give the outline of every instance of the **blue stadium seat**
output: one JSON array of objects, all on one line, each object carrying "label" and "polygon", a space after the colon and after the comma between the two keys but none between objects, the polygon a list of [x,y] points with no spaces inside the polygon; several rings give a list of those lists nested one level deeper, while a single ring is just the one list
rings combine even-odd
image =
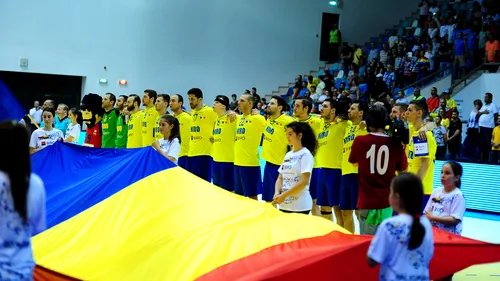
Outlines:
[{"label": "blue stadium seat", "polygon": [[413,87],[411,87],[407,89],[403,92],[405,92],[405,96],[407,96],[413,94],[415,88]]}]

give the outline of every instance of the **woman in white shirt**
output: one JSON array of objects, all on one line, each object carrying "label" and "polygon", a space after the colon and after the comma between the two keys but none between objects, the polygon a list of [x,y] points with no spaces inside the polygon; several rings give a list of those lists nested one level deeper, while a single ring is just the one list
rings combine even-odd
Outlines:
[{"label": "woman in white shirt", "polygon": [[154,142],[152,145],[159,153],[174,163],[177,164],[179,152],[180,152],[180,141],[181,143],[180,134],[180,125],[178,119],[170,115],[164,115],[160,117],[159,129],[163,136],[163,138],[159,140]]},{"label": "woman in white shirt", "polygon": [[389,202],[394,211],[399,215],[387,219],[382,222],[378,228],[369,248],[367,255],[368,263],[370,267],[374,267],[380,263],[379,280],[429,280],[429,264],[433,255],[434,247],[432,227],[430,222],[425,216],[421,216],[423,192],[423,186],[421,181],[416,175],[409,173],[402,173],[392,180],[391,191],[389,197]]},{"label": "woman in white shirt", "polygon": [[55,143],[55,142],[64,138],[63,133],[59,130],[53,127],[54,122],[55,112],[52,108],[47,108],[43,110],[42,117],[44,123],[44,127],[36,130],[32,133],[31,138],[29,145],[30,151],[31,154],[41,150],[46,147]]},{"label": "woman in white shirt", "polygon": [[293,122],[288,125],[286,130],[288,143],[293,149],[286,154],[282,164],[278,170],[279,176],[275,185],[275,194],[273,199],[273,203],[278,204],[281,211],[288,213],[297,213],[308,214],[312,208],[312,198],[309,191],[309,187],[312,171],[314,164],[314,155],[318,147],[318,143],[313,131],[309,124],[302,122]]},{"label": "woman in white shirt", "polygon": [[33,270],[35,265],[31,245],[31,237],[46,229],[45,204],[45,192],[42,180],[36,175],[31,173],[30,159],[28,147],[29,134],[26,128],[20,124],[16,125],[10,122],[5,122],[0,125],[0,159],[10,159],[6,161],[0,161],[0,242],[0,280],[5,281],[33,280]]},{"label": "woman in white shirt", "polygon": [[68,143],[78,144],[81,131],[82,121],[83,123],[83,118],[81,112],[77,109],[72,107],[69,111],[68,117],[72,123],[68,125],[64,142],[70,142]]}]

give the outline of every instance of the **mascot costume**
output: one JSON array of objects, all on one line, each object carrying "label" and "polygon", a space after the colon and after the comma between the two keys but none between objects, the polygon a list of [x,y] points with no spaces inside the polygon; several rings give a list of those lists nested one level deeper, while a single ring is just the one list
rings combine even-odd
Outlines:
[{"label": "mascot costume", "polygon": [[101,120],[104,113],[104,109],[102,107],[102,97],[93,93],[91,93],[84,96],[81,102],[81,107],[83,119],[87,126],[85,139],[84,146],[95,147],[101,148],[102,144],[102,135]]}]

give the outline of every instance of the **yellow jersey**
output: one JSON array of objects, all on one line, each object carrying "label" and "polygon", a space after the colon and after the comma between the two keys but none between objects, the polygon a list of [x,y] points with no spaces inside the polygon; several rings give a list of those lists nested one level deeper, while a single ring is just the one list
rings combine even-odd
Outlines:
[{"label": "yellow jersey", "polygon": [[137,111],[137,112],[130,115],[127,125],[128,125],[127,142],[127,148],[138,148],[143,146],[142,139],[142,124],[144,117],[144,112],[142,111]]},{"label": "yellow jersey", "polygon": [[342,171],[342,175],[353,174],[358,174],[358,168],[357,164],[353,164],[348,161],[350,156],[351,148],[355,138],[358,136],[368,135],[368,131],[366,129],[360,129],[359,124],[355,125],[351,123],[346,127],[343,143]]},{"label": "yellow jersey", "polygon": [[[498,126],[497,126],[493,129],[492,138],[494,143],[496,144],[500,143],[500,125]],[[492,146],[492,150],[496,150],[494,151],[500,150],[500,147],[496,148]]]},{"label": "yellow jersey", "polygon": [[262,153],[261,157],[266,161],[271,163],[275,165],[281,165],[286,154],[288,150],[288,144],[286,136],[286,126],[290,123],[294,121],[292,117],[282,114],[281,116],[275,119],[268,118],[266,128],[263,135]]},{"label": "yellow jersey", "polygon": [[213,134],[214,125],[216,120],[218,116],[213,110],[213,109],[207,106],[205,106],[199,110],[192,110],[191,114],[190,131],[190,139],[188,157],[199,156],[212,156],[212,149],[213,145],[211,141]]},{"label": "yellow jersey", "polygon": [[[156,141],[164,138],[163,137],[163,136],[159,129],[160,125],[160,120],[162,116],[162,114],[158,113],[158,116],[156,118],[154,127],[153,132],[155,142]],[[167,113],[165,113],[168,115],[171,115]]]},{"label": "yellow jersey", "polygon": [[152,144],[155,140],[154,129],[157,117],[159,116],[159,113],[157,112],[155,107],[154,106],[150,108],[146,108],[144,111],[144,116],[142,124],[142,146],[144,147],[151,146]]},{"label": "yellow jersey", "polygon": [[236,126],[237,122],[231,122],[228,117],[229,116],[225,115],[217,118],[213,132],[214,137],[213,150],[212,157],[214,162],[234,162],[234,150],[235,140]]},{"label": "yellow jersey", "polygon": [[191,115],[188,113],[183,111],[183,112],[176,116],[174,117],[179,121],[180,127],[180,133],[181,141],[180,148],[179,157],[187,156],[188,155],[190,139],[190,129]]},{"label": "yellow jersey", "polygon": [[345,132],[351,121],[343,120],[341,122],[335,121],[328,123],[324,123],[322,131],[318,136],[319,149],[318,150],[317,157],[314,157],[319,159],[319,164],[321,168],[338,169],[342,169],[343,155],[343,143]]},{"label": "yellow jersey", "polygon": [[263,132],[266,127],[266,121],[264,117],[260,115],[248,115],[246,116],[238,116],[237,121],[236,133],[234,149],[234,164],[238,166],[247,166],[252,167],[260,165],[258,149],[261,141]]},{"label": "yellow jersey", "polygon": [[424,194],[428,195],[432,193],[433,187],[434,163],[437,146],[435,139],[430,131],[426,131],[426,135],[427,141],[420,142],[415,145],[415,140],[418,140],[419,131],[413,129],[413,127],[410,127],[410,138],[408,146],[407,144],[408,168],[408,172],[415,174],[417,174],[421,164],[422,159],[428,158],[430,160],[428,168],[426,173],[422,181],[424,188]]},{"label": "yellow jersey", "polygon": [[[319,117],[315,116],[311,116],[307,119],[302,121],[297,118],[295,118],[295,121],[304,122],[308,123],[311,127],[312,128],[315,135],[318,139],[318,135],[322,132],[322,130],[324,123],[323,119],[322,119]],[[314,168],[320,168],[319,161],[318,157],[314,157]]]}]

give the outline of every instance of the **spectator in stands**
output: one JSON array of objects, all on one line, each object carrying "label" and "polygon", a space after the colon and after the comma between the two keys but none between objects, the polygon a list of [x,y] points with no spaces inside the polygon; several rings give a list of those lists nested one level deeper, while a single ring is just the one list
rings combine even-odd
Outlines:
[{"label": "spectator in stands", "polygon": [[396,87],[403,88],[404,86],[404,70],[405,56],[403,51],[398,51],[397,55],[395,59],[394,66],[394,70],[396,74]]},{"label": "spectator in stands", "polygon": [[324,92],[323,91],[325,88],[324,76],[320,75],[321,76],[318,76],[319,83],[318,84],[316,90],[320,95]]},{"label": "spectator in stands", "polygon": [[429,109],[429,112],[433,112],[439,105],[439,98],[437,93],[438,91],[436,87],[432,87],[431,90],[431,98],[430,96],[427,100],[427,104]]},{"label": "spectator in stands", "polygon": [[395,86],[396,79],[396,75],[394,71],[393,70],[393,66],[391,65],[387,65],[387,69],[385,73],[384,74],[383,79],[386,84],[388,89],[390,93],[393,93]]},{"label": "spectator in stands", "polygon": [[371,45],[371,49],[370,49],[367,61],[369,62],[373,62],[371,61],[375,60],[377,61],[379,57],[379,50],[377,48],[376,43],[372,42]]},{"label": "spectator in stands", "polygon": [[[441,41],[440,47],[438,48],[439,58],[438,56],[439,65],[440,69],[446,68],[450,66],[452,61],[451,54],[452,54],[452,50],[451,46],[448,42],[444,36]],[[449,71],[450,70],[445,70],[442,75],[443,76],[444,76],[448,75]]]},{"label": "spectator in stands", "polygon": [[474,31],[475,32],[479,32],[481,29],[483,22],[483,13],[481,9],[481,5],[476,1],[474,1],[473,4],[473,8],[471,12],[471,26]]},{"label": "spectator in stands", "polygon": [[236,111],[238,106],[237,94],[236,96],[236,94],[232,94],[232,100],[230,104],[230,110]]},{"label": "spectator in stands", "polygon": [[371,97],[375,98],[375,100],[379,100],[381,97],[382,93],[384,93],[388,92],[388,89],[386,84],[383,80],[384,75],[380,73],[376,75],[376,80],[372,83],[368,85],[368,89]]},{"label": "spectator in stands", "polygon": [[[447,130],[441,123],[442,119],[440,116],[436,116],[435,119],[435,125],[432,131],[434,137],[436,141],[437,146],[436,155],[436,159],[440,160],[444,159],[446,152],[447,135]],[[427,120],[428,122],[432,122],[432,117],[429,116]]]},{"label": "spectator in stands", "polygon": [[353,44],[353,49],[352,47],[353,53],[353,61],[352,61],[355,65],[359,66],[360,65],[360,61],[363,55],[363,51],[362,50],[357,44]]},{"label": "spectator in stands", "polygon": [[351,85],[349,89],[349,97],[351,100],[353,102],[357,100],[360,100],[360,91],[358,81],[358,79],[353,79],[351,83]]},{"label": "spectator in stands", "polygon": [[451,96],[451,94],[449,90],[445,90],[445,91],[443,94],[443,96],[446,102],[446,109],[445,107],[447,117],[450,118],[453,110],[457,108],[457,106],[456,102]]},{"label": "spectator in stands", "polygon": [[[482,29],[479,33],[479,37],[478,48],[480,50],[486,49],[486,44],[487,40],[489,37],[489,33],[485,24]],[[484,54],[481,54],[481,56],[482,58]],[[485,56],[484,56],[486,61],[487,57]]]},{"label": "spectator in stands", "polygon": [[450,154],[448,159],[455,160],[458,158],[461,146],[462,124],[461,120],[458,118],[459,114],[458,110],[454,109],[452,113],[452,116],[448,130],[448,150]]},{"label": "spectator in stands", "polygon": [[329,39],[330,53],[329,51],[330,62],[334,62],[338,61],[338,57],[340,44],[342,41],[342,36],[340,31],[338,28],[338,24],[333,24],[332,29],[330,32],[330,41]]},{"label": "spectator in stands", "polygon": [[467,44],[463,37],[464,37],[462,32],[460,32],[459,31],[457,40],[455,40],[454,49],[454,71],[457,71],[457,67],[461,70],[462,78],[465,74],[466,69],[465,67],[467,51]]},{"label": "spectator in stands", "polygon": [[500,164],[500,117],[497,117],[496,125],[497,125],[494,129],[492,135],[491,145],[492,145],[491,159],[491,163],[494,164]]},{"label": "spectator in stands", "polygon": [[490,93],[486,93],[484,99],[485,103],[478,113],[479,117],[479,121],[480,143],[479,147],[480,153],[480,160],[484,163],[488,163],[490,154],[492,133],[495,126],[495,122],[498,118],[498,107],[492,101],[494,96]]},{"label": "spectator in stands", "polygon": [[408,100],[404,97],[404,91],[400,90],[399,90],[397,94],[398,96],[397,100],[394,102],[397,104],[409,104]]},{"label": "spectator in stands", "polygon": [[386,42],[385,44],[384,42],[382,50],[379,53],[380,62],[385,66],[386,66],[388,61],[389,46]]},{"label": "spectator in stands", "polygon": [[422,27],[423,27],[426,20],[428,16],[429,12],[429,2],[426,0],[421,0],[420,5],[419,3],[420,11],[420,15],[419,26]]},{"label": "spectator in stands", "polygon": [[471,111],[467,126],[466,137],[464,141],[464,156],[476,159],[478,158],[479,136],[479,125],[478,121],[479,117],[477,115],[479,111],[482,107],[482,102],[479,98],[474,101],[474,109]]},{"label": "spectator in stands", "polygon": [[345,42],[344,41],[343,46],[341,53],[341,59],[340,63],[342,64],[341,70],[342,69],[346,72],[347,72],[352,62],[353,58],[353,49],[349,46],[347,42]]},{"label": "spectator in stands", "polygon": [[426,51],[422,50],[416,52],[416,56],[417,60],[415,64],[414,63],[413,71],[416,75],[416,81],[420,80],[427,76],[429,71],[430,66],[430,62],[428,58],[425,57],[425,52]]},{"label": "spectator in stands", "polygon": [[426,100],[424,96],[421,95],[421,89],[419,88],[415,88],[414,93],[413,101],[414,100],[424,100],[424,101]]},{"label": "spectator in stands", "polygon": [[436,0],[434,0],[432,3],[432,4],[429,9],[429,11],[432,15],[436,15],[440,10],[439,8]]},{"label": "spectator in stands", "polygon": [[[493,37],[490,33],[488,36],[488,40],[485,45],[485,62],[490,63],[500,62],[500,46],[499,41],[493,39]],[[492,65],[487,67],[490,73],[496,73],[498,69],[498,65]]]},{"label": "spectator in stands", "polygon": [[399,37],[397,35],[397,30],[393,30],[392,34],[388,39],[389,48],[391,48],[391,49],[396,46],[399,42]]}]

